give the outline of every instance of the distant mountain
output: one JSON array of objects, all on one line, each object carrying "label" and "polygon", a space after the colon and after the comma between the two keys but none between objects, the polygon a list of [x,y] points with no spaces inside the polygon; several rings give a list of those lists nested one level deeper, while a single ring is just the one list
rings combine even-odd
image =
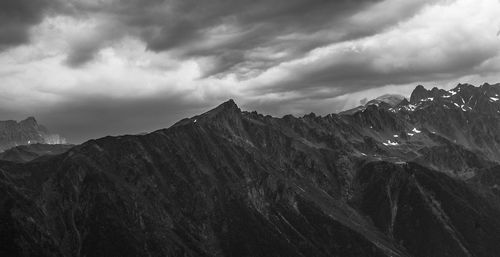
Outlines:
[{"label": "distant mountain", "polygon": [[385,94],[367,102],[366,104],[356,107],[352,109],[341,112],[341,114],[351,114],[364,110],[370,105],[387,105],[393,107],[401,103],[405,98],[404,96],[395,94]]},{"label": "distant mountain", "polygon": [[37,143],[35,144],[23,145],[11,148],[0,153],[0,160],[16,162],[27,162],[33,160],[42,156],[56,155],[61,154],[69,150],[74,145],[62,144],[41,144]]},{"label": "distant mountain", "polygon": [[368,102],[368,104],[373,103],[377,103],[384,102],[392,106],[395,106],[402,102],[405,98],[403,95],[393,94],[387,94],[380,96],[375,99]]},{"label": "distant mountain", "polygon": [[38,143],[45,144],[65,144],[66,140],[60,136],[56,134],[51,134],[48,129],[41,125],[37,123],[36,118],[30,117],[26,119],[19,122],[13,121],[15,120],[0,121],[0,152],[10,148],[20,145],[25,145]]},{"label": "distant mountain", "polygon": [[416,257],[497,256],[500,251],[500,105],[500,84],[475,86],[461,84],[449,91],[417,87],[410,98],[395,104],[373,104],[351,114],[307,115],[299,118],[289,115],[279,118],[243,111],[231,100],[203,114],[181,120],[169,128],[144,135],[109,137],[89,141],[62,154],[24,163],[0,162],[0,256],[344,256],[411,256]]}]

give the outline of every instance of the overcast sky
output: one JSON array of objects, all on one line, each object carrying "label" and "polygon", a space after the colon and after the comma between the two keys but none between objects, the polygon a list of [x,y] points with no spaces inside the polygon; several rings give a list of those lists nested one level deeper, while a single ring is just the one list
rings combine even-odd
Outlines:
[{"label": "overcast sky", "polygon": [[0,120],[17,119],[34,116],[43,124],[75,143],[102,136],[144,132],[166,127],[178,120],[204,111],[230,98],[234,99],[241,108],[279,116],[290,113],[299,115],[311,112],[326,114],[357,106],[362,98],[371,98],[386,93],[398,93],[408,95],[417,84],[450,88],[462,81],[475,84],[500,82],[500,0],[494,0],[287,0],[0,0]]}]

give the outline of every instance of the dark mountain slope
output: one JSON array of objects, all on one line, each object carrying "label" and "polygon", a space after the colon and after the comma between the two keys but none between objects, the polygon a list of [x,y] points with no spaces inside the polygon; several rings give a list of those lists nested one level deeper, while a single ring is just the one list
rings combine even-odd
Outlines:
[{"label": "dark mountain slope", "polygon": [[[339,212],[340,202],[317,188],[313,183],[327,171],[312,167],[308,170],[300,164],[280,165],[266,155],[282,145],[273,145],[269,142],[244,141],[241,136],[258,129],[278,144],[293,140],[257,121],[243,118],[235,105],[222,110],[208,113],[196,123],[181,125],[140,137],[105,138],[76,147],[66,154],[41,163],[29,163],[23,176],[15,180],[27,186],[44,179],[43,188],[29,187],[35,192],[27,198],[37,198],[44,203],[39,207],[47,212],[47,217],[63,217],[53,223],[38,220],[59,245],[65,255],[84,253],[88,256],[137,256],[150,254],[154,256],[174,255],[203,256],[221,255],[234,256],[328,256],[332,255],[355,256],[386,256],[391,253],[406,256],[391,241],[361,217],[350,219],[347,214],[356,212],[346,206]],[[56,167],[47,177],[41,178],[31,172],[36,165],[36,172]],[[338,182],[328,186],[330,191],[340,191]],[[11,165],[4,168],[20,173],[19,165]],[[319,173],[308,180],[297,181],[309,173]],[[266,145],[262,152],[255,145]],[[215,120],[208,117],[217,114]],[[111,243],[108,238],[115,238]]]},{"label": "dark mountain slope", "polygon": [[[484,178],[496,176],[496,160],[489,155],[497,148],[494,141],[486,151],[474,144],[460,144],[472,140],[472,133],[462,130],[463,142],[448,130],[438,130],[433,122],[420,112],[439,113],[431,100],[412,104],[407,101],[393,107],[368,106],[365,110],[349,115],[329,115],[322,117],[312,114],[297,118],[290,115],[278,118],[240,110],[232,100],[204,114],[180,121],[170,128],[139,136],[107,137],[87,142],[59,155],[42,158],[23,164],[0,162],[0,236],[0,254],[7,256],[350,256],[495,256],[498,250],[500,208],[493,184],[487,184]],[[445,117],[460,125],[466,114]],[[482,131],[491,131],[498,120],[494,116]],[[495,134],[486,134],[479,137],[490,142]]]},{"label": "dark mountain slope", "polygon": [[0,153],[0,160],[10,161],[15,162],[27,162],[46,155],[56,155],[61,154],[69,150],[74,145],[60,144],[40,144],[35,144],[23,145],[12,148]]},{"label": "dark mountain slope", "polygon": [[357,182],[359,189],[355,198],[358,206],[365,213],[370,215],[377,227],[391,235],[417,256],[494,256],[491,248],[485,246],[493,247],[498,251],[499,246],[495,246],[500,238],[500,222],[496,216],[498,212],[498,201],[493,202],[471,189],[462,181],[452,179],[443,174],[426,169],[415,164],[396,165],[389,163],[380,162],[367,165],[359,172]]}]

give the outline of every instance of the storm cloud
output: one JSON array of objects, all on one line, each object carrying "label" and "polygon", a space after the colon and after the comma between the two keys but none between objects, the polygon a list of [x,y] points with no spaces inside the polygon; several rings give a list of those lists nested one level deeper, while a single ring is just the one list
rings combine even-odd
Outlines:
[{"label": "storm cloud", "polygon": [[[164,1],[146,1],[133,0],[129,1],[94,2],[72,2],[73,12],[83,16],[98,16],[102,23],[111,24],[97,33],[93,33],[87,41],[80,40],[72,45],[67,64],[76,66],[92,60],[92,58],[107,42],[127,36],[133,36],[141,39],[146,45],[147,49],[156,52],[168,51],[178,58],[190,58],[205,57],[210,59],[210,65],[205,66],[204,76],[234,73],[242,76],[255,74],[255,71],[262,71],[279,63],[296,58],[317,47],[350,38],[360,37],[374,33],[385,25],[383,21],[375,27],[371,21],[367,29],[363,29],[365,24],[348,24],[350,15],[378,2],[374,0],[353,1],[349,0],[332,1],[314,0],[293,0],[255,1],[245,0],[225,1],[221,0],[203,1],[186,0]],[[105,30],[112,33],[98,33]],[[412,5],[413,9],[422,5]],[[358,25],[356,29],[353,25]]]},{"label": "storm cloud", "polygon": [[4,0],[0,4],[0,119],[21,119],[34,114],[51,129],[66,134],[73,143],[110,134],[137,133],[168,126],[178,119],[202,111],[232,97],[244,108],[279,115],[290,113],[299,115],[313,111],[322,114],[337,112],[356,105],[363,99],[369,99],[385,93],[409,94],[416,84],[430,84],[448,88],[459,82],[479,83],[499,81],[500,61],[500,3],[495,0],[421,0],[411,1],[389,0],[330,1],[318,0],[209,0],[205,1],[187,0]]},{"label": "storm cloud", "polygon": [[10,47],[25,43],[29,41],[29,29],[40,22],[49,6],[50,1],[46,0],[5,0],[0,2],[0,50]]}]

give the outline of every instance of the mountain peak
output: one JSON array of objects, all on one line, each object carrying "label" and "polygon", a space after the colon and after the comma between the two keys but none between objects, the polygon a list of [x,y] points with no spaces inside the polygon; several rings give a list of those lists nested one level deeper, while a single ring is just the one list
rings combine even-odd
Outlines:
[{"label": "mountain peak", "polygon": [[232,119],[241,115],[241,109],[237,105],[233,99],[229,99],[216,107],[202,114],[195,116],[191,118],[183,119],[172,126],[175,127],[194,123],[201,122],[214,121],[219,120]]},{"label": "mountain peak", "polygon": [[397,106],[405,106],[409,104],[411,103],[406,99],[408,98],[404,98]]},{"label": "mountain peak", "polygon": [[457,91],[464,90],[469,90],[477,88],[473,85],[466,83],[459,83],[453,90]]},{"label": "mountain peak", "polygon": [[230,110],[239,110],[239,108],[233,99],[230,99],[225,102],[224,102],[217,107],[216,108],[216,109],[220,108]]},{"label": "mountain peak", "polygon": [[27,117],[24,121],[35,121],[36,123],[36,121],[35,117],[31,116]]},{"label": "mountain peak", "polygon": [[415,103],[421,100],[422,99],[427,98],[429,94],[429,90],[425,89],[424,86],[420,85],[418,85],[413,91],[410,97],[410,101],[411,103]]},{"label": "mountain peak", "polygon": [[30,126],[36,126],[38,124],[35,118],[31,116],[27,118],[26,119],[21,121],[20,124]]},{"label": "mountain peak", "polygon": [[5,121],[0,121],[0,124],[8,124],[0,126],[0,151],[2,151],[16,146],[23,145],[27,145],[39,143],[44,144],[65,144],[66,140],[57,134],[51,134],[48,129],[44,126],[38,123],[34,117],[31,116],[27,118],[18,122],[13,120]]},{"label": "mountain peak", "polygon": [[225,102],[224,102],[213,109],[201,115],[204,116],[212,118],[220,114],[225,113],[233,113],[231,114],[237,113],[241,113],[241,111],[240,109],[234,101],[233,99],[230,99]]}]

